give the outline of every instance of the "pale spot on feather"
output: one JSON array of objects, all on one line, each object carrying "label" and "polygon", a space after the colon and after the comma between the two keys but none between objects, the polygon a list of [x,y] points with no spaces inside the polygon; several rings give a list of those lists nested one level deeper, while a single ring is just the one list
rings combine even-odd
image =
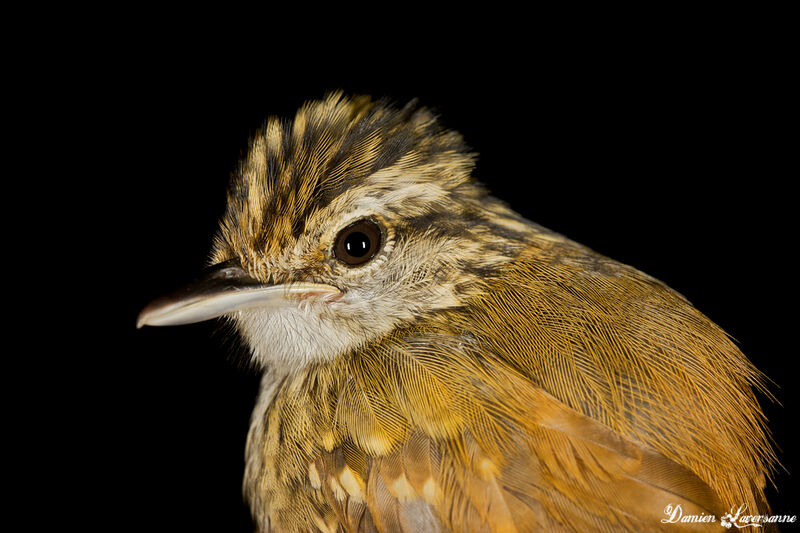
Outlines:
[{"label": "pale spot on feather", "polygon": [[339,474],[339,481],[343,487],[355,502],[360,502],[364,501],[363,487],[364,483],[349,467],[345,466]]},{"label": "pale spot on feather", "polygon": [[423,486],[423,496],[428,503],[434,504],[437,502],[439,494],[439,489],[437,484],[435,480],[430,476],[425,482]]},{"label": "pale spot on feather", "polygon": [[389,484],[388,488],[391,494],[401,502],[407,502],[417,498],[418,496],[416,492],[406,478],[405,474],[401,474],[399,477]]},{"label": "pale spot on feather", "polygon": [[359,439],[366,451],[375,455],[384,455],[389,453],[392,448],[392,443],[389,439],[382,435],[376,434],[371,434],[369,435],[365,435],[363,438]]},{"label": "pale spot on feather", "polygon": [[488,459],[484,458],[480,462],[478,466],[478,471],[482,478],[486,480],[496,475],[497,473],[497,466]]},{"label": "pale spot on feather", "polygon": [[322,434],[321,439],[323,447],[328,451],[332,451],[335,445],[336,445],[336,441],[332,432],[327,431]]},{"label": "pale spot on feather", "polygon": [[329,481],[329,485],[335,497],[339,500],[345,500],[347,497],[347,493],[340,484],[335,477],[330,477],[328,481]]},{"label": "pale spot on feather", "polygon": [[314,489],[321,489],[321,480],[317,469],[314,463],[309,463],[309,478],[311,485]]}]

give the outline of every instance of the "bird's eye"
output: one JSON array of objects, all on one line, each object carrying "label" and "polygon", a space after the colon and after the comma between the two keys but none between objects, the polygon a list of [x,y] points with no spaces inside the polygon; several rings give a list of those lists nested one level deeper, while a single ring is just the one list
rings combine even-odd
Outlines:
[{"label": "bird's eye", "polygon": [[365,263],[374,257],[380,248],[381,242],[381,230],[373,221],[364,219],[353,223],[346,227],[337,235],[334,247],[334,253],[337,259],[350,266],[357,266]]}]

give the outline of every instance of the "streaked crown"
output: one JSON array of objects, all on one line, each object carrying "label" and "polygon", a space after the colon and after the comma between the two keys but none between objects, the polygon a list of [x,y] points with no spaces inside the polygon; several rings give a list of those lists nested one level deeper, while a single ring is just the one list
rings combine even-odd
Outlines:
[{"label": "streaked crown", "polygon": [[[471,177],[475,155],[470,153],[460,135],[443,127],[432,112],[413,103],[400,108],[364,97],[348,98],[337,92],[322,100],[304,105],[290,123],[271,118],[253,139],[248,153],[231,181],[227,206],[212,258],[215,263],[235,258],[250,275],[265,283],[311,282],[332,285],[343,293],[336,301],[315,307],[310,304],[267,322],[255,311],[235,316],[239,328],[259,359],[310,360],[345,352],[437,310],[461,306],[470,295],[477,294],[487,272],[507,262],[517,253],[524,238],[539,229],[505,207]],[[345,229],[366,221],[381,244],[368,261],[347,263],[336,255],[337,238]],[[269,338],[283,338],[287,350],[274,349]],[[259,357],[259,347],[272,355]],[[302,318],[304,328],[292,326]],[[295,332],[287,339],[285,331]]]},{"label": "streaked crown", "polygon": [[456,215],[463,205],[463,196],[474,197],[481,192],[469,176],[474,164],[474,154],[469,152],[460,134],[444,129],[431,112],[412,102],[401,108],[394,108],[385,100],[375,102],[366,97],[349,98],[335,92],[323,100],[306,103],[290,122],[271,117],[251,141],[249,151],[231,182],[228,197],[228,207],[222,222],[217,253],[238,254],[244,259],[277,253],[295,241],[308,230],[320,213],[331,207],[340,212],[346,207],[378,202],[386,209],[403,210],[409,224],[422,224],[424,219],[440,211]]}]

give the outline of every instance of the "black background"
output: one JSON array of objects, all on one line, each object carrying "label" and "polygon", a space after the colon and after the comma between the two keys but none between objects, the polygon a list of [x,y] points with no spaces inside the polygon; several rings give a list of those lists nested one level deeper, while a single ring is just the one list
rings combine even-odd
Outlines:
[{"label": "black background", "polygon": [[498,196],[528,218],[665,281],[731,334],[748,357],[775,382],[769,387],[783,406],[761,397],[783,462],[768,493],[775,512],[797,514],[795,473],[799,467],[794,429],[796,414],[796,268],[795,257],[796,102],[782,34],[741,34],[688,38],[684,33],[667,31],[651,40],[644,29],[639,36],[521,37],[495,49],[482,46],[480,33],[423,50],[361,54],[364,43],[322,45],[311,53],[289,54],[283,45],[264,42],[256,55],[245,48],[221,52],[214,42],[164,43],[152,48],[126,47],[111,61],[94,63],[81,88],[80,109],[71,109],[71,117],[82,116],[88,134],[81,147],[95,159],[87,165],[86,198],[103,198],[98,211],[76,213],[85,254],[102,257],[102,288],[92,294],[102,314],[79,330],[92,352],[78,368],[88,379],[72,392],[90,415],[89,427],[67,429],[64,437],[79,444],[99,473],[88,497],[103,501],[117,520],[138,529],[157,531],[251,531],[250,517],[241,497],[245,437],[258,383],[233,335],[212,322],[176,328],[134,328],[137,313],[151,299],[189,279],[205,265],[218,219],[223,213],[227,181],[251,135],[269,114],[290,118],[304,101],[321,97],[330,90],[390,97],[402,104],[413,98],[438,111],[444,124],[459,131],[480,155],[476,175]]}]

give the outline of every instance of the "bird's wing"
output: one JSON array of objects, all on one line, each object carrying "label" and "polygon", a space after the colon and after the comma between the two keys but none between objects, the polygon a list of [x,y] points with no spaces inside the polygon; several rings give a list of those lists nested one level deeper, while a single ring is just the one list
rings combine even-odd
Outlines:
[{"label": "bird's wing", "polygon": [[765,419],[753,390],[765,392],[763,378],[725,332],[669,287],[642,272],[561,240],[551,246],[540,241],[486,285],[466,312],[454,314],[450,324],[475,336],[478,351],[498,358],[487,363],[512,368],[528,380],[568,406],[633,441],[640,442],[696,473],[718,494],[726,509],[747,503],[749,509],[768,514],[763,491],[774,456],[766,431]]},{"label": "bird's wing", "polygon": [[[345,531],[420,532],[455,531],[516,532],[539,531],[671,531],[675,524],[665,523],[667,505],[685,515],[720,515],[721,505],[714,492],[692,472],[648,447],[621,437],[599,422],[578,413],[511,370],[485,366],[469,372],[451,374],[445,393],[452,401],[449,411],[434,422],[421,406],[406,404],[406,416],[420,424],[410,424],[388,453],[372,453],[346,437],[348,424],[359,424],[355,419],[365,416],[365,410],[356,411],[343,425],[345,441],[317,458],[315,485],[335,512]],[[391,388],[391,375],[399,376],[387,366],[386,384]],[[361,426],[362,437],[374,430]],[[698,530],[708,523],[694,523]],[[469,395],[471,402],[460,402]]]}]

